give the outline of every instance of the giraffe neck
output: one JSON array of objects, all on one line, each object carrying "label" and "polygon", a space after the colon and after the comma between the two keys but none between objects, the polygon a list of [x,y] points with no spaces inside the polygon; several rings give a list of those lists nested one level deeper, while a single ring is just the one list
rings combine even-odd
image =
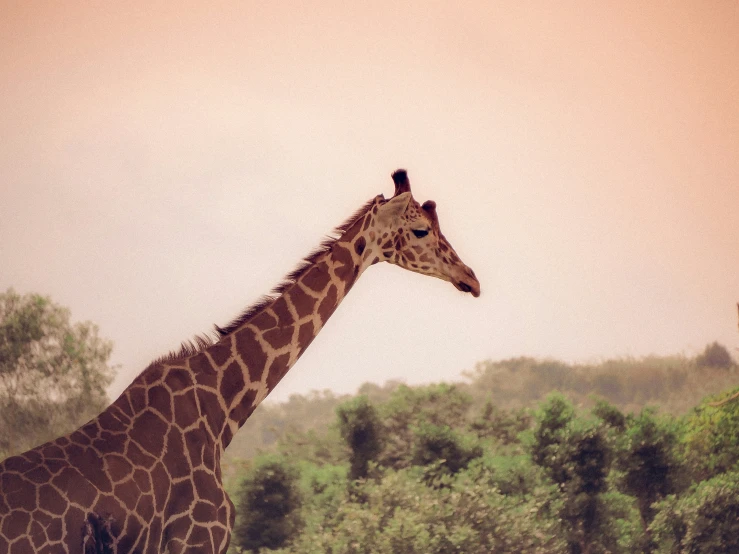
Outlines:
[{"label": "giraffe neck", "polygon": [[204,432],[224,449],[229,444],[234,434],[295,363],[324,325],[365,269],[380,260],[382,249],[374,220],[376,201],[356,217],[337,239],[326,245],[320,253],[311,257],[306,265],[290,276],[288,284],[279,289],[280,294],[268,303],[264,303],[242,320],[222,331],[220,340],[184,357],[163,360],[151,366],[139,376],[111,408],[132,415],[143,412],[152,412],[151,423],[172,418],[174,424],[187,434],[187,430],[197,429],[202,440]]}]

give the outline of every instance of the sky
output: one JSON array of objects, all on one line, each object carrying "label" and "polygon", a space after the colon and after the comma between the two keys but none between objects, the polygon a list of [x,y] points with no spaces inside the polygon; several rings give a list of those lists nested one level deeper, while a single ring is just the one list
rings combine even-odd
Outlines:
[{"label": "sky", "polygon": [[276,401],[313,390],[355,391],[362,383],[400,379],[410,384],[458,380],[479,361],[525,355],[586,363],[617,357],[698,353],[711,341],[739,348],[736,303],[739,298],[739,4],[733,0],[656,2],[332,2],[230,1],[217,2],[34,3],[0,1],[0,289],[40,293],[69,308],[75,321],[92,320],[115,346],[110,361],[120,367],[109,394],[114,399],[149,362],[197,334],[225,324],[268,291],[332,230],[375,194],[393,194],[391,171],[407,168],[416,200],[436,200],[442,231],[482,283],[478,300],[453,289],[453,285],[381,263],[366,272],[312,345],[270,397]]}]

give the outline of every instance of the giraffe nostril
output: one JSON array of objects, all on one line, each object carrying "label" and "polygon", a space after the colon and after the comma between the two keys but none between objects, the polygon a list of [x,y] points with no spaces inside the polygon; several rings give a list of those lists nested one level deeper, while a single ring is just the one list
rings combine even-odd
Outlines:
[{"label": "giraffe nostril", "polygon": [[457,288],[462,291],[465,292],[471,292],[472,289],[471,286],[466,283],[460,281],[460,282],[457,283]]}]

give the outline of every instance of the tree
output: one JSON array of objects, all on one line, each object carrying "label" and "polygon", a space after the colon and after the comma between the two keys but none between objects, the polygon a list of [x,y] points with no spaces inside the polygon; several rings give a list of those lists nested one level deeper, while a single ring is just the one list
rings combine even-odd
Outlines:
[{"label": "tree", "polygon": [[293,538],[301,525],[300,512],[302,497],[299,486],[299,473],[296,468],[286,462],[283,458],[271,456],[259,460],[243,481],[238,493],[237,506],[238,519],[234,528],[234,537],[236,546],[255,553],[261,548],[275,549],[284,546]]},{"label": "tree", "polygon": [[651,524],[651,529],[659,544],[658,552],[666,554],[679,553],[687,553],[722,554],[739,551],[739,502],[736,497],[739,486],[739,472],[729,472],[694,485],[690,493],[678,497],[671,495],[657,505],[659,511]]},{"label": "tree", "polygon": [[726,347],[717,342],[714,342],[706,346],[703,353],[696,357],[696,363],[700,368],[710,367],[715,368],[728,369],[734,366],[734,361]]},{"label": "tree", "polygon": [[[639,511],[644,529],[648,528],[656,512],[654,504],[670,494],[676,493],[683,489],[684,465],[673,446],[678,443],[676,424],[667,418],[658,418],[652,409],[645,409],[637,416],[631,419],[623,437],[622,449],[617,458],[616,466],[623,472],[621,480],[621,487],[624,492],[636,498]],[[657,547],[648,532],[643,538],[641,548],[646,552],[651,552]]]},{"label": "tree", "polygon": [[[686,448],[686,456],[695,480],[703,480],[724,472],[739,468],[739,402],[723,402],[724,399],[733,397],[739,390],[732,389],[714,397],[710,397],[688,415],[685,422],[685,433],[684,440]],[[707,401],[715,398],[719,400],[716,402]]]},{"label": "tree", "polygon": [[342,438],[350,449],[350,461],[351,465],[349,477],[352,480],[367,477],[369,462],[376,460],[382,449],[382,425],[376,410],[367,397],[362,395],[355,398],[341,405],[337,409],[340,433]]},{"label": "tree", "polygon": [[91,322],[71,323],[69,310],[54,303],[48,298],[35,294],[20,295],[10,289],[0,295],[0,458],[23,451],[45,441],[70,431],[82,424],[101,411],[109,403],[105,390],[112,380],[116,370],[108,364],[113,342],[98,337],[98,327]]}]

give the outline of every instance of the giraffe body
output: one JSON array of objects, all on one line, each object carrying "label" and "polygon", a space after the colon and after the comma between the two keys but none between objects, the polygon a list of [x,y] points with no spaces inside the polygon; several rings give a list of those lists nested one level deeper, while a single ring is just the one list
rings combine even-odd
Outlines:
[{"label": "giraffe body", "polygon": [[219,340],[197,339],[197,345],[184,346],[181,352],[154,362],[138,376],[112,405],[77,431],[0,462],[0,551],[12,554],[41,553],[226,553],[235,516],[234,507],[222,485],[220,460],[233,435],[303,353],[365,269],[384,260],[414,271],[448,280],[460,290],[479,296],[479,282],[441,234],[433,201],[420,205],[413,200],[404,170],[393,174],[397,192],[393,198],[376,197],[338,230],[341,236],[325,243],[270,296],[225,328],[217,328]]}]

